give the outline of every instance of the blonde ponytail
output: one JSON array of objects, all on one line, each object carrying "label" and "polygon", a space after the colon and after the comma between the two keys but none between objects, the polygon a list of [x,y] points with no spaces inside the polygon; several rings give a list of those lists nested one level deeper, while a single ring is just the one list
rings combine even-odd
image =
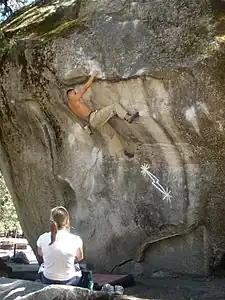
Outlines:
[{"label": "blonde ponytail", "polygon": [[69,226],[69,214],[67,210],[63,206],[59,206],[57,207],[56,207],[51,210],[50,219],[50,223],[51,241],[49,245],[49,246],[53,244],[55,242],[57,233],[59,229],[60,230],[63,229]]},{"label": "blonde ponytail", "polygon": [[54,243],[56,239],[56,235],[58,230],[57,223],[55,221],[51,220],[50,228],[51,236],[51,241],[49,245],[49,246],[53,244]]}]

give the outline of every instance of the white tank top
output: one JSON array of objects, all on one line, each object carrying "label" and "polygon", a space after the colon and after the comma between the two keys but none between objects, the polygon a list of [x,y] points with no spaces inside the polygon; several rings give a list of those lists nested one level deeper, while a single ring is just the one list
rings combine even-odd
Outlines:
[{"label": "white tank top", "polygon": [[78,249],[83,247],[83,243],[80,237],[72,234],[64,230],[59,230],[56,236],[56,240],[53,244],[49,246],[49,244],[51,241],[51,233],[47,232],[43,234],[38,238],[37,242],[37,246],[42,249],[44,264],[44,269],[43,274],[47,279],[63,281],[68,280],[75,276],[81,277],[81,272],[78,266],[75,270],[74,262],[75,256]]}]

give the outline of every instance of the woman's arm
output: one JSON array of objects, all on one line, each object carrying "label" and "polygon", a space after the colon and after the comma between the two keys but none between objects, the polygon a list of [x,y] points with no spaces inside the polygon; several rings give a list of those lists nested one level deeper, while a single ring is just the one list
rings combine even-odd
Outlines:
[{"label": "woman's arm", "polygon": [[37,249],[38,255],[42,257],[43,255],[42,250],[39,246]]},{"label": "woman's arm", "polygon": [[83,260],[84,256],[83,255],[83,248],[81,247],[79,248],[78,249],[75,256],[76,261],[78,261],[78,262],[82,260]]},{"label": "woman's arm", "polygon": [[37,246],[37,251],[39,256],[42,257],[43,255],[42,248],[43,242],[43,238],[44,234],[43,234],[40,236],[39,237],[36,244]]}]

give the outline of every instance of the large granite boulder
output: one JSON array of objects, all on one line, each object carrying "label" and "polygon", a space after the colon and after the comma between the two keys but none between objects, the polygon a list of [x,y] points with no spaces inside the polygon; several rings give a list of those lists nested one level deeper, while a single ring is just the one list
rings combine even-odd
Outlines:
[{"label": "large granite boulder", "polygon": [[[84,241],[86,258],[99,269],[110,270],[115,266],[129,260],[126,269],[149,273],[163,267],[178,272],[206,274],[214,267],[215,261],[225,248],[225,228],[224,224],[225,200],[224,165],[225,161],[224,142],[225,138],[224,103],[225,76],[224,70],[225,2],[204,0],[161,0],[157,1],[81,0],[50,0],[37,2],[18,12],[1,25],[0,75],[0,167],[12,196],[25,233],[34,250],[37,236],[48,229],[50,207],[61,204],[68,208],[72,218],[72,225]],[[140,111],[141,118],[130,126],[116,117],[110,122],[126,144],[128,149],[135,152],[135,158],[130,160],[116,154],[113,148],[96,133],[90,137],[83,129],[84,123],[70,113],[65,105],[65,91],[69,87],[84,83],[92,70],[99,70],[100,76],[83,99],[94,109],[119,102],[130,111]],[[149,164],[150,177],[145,178],[141,173],[142,163]]]},{"label": "large granite boulder", "polygon": [[[55,285],[45,286],[40,283],[29,281],[19,280],[15,280],[4,278],[0,278],[0,295],[1,299],[14,300],[111,300],[115,299],[122,300],[127,300],[132,299],[128,296],[118,296],[114,294],[110,294],[103,292],[96,292],[85,289],[69,286]],[[139,300],[135,297],[132,297],[133,300]]]}]

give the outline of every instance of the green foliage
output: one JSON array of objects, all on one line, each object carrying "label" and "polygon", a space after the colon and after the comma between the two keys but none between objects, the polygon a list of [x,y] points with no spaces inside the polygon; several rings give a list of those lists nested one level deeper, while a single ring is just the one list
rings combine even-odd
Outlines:
[{"label": "green foliage", "polygon": [[5,184],[5,183],[4,179],[1,173],[0,174],[0,232],[4,233],[4,232],[16,230],[21,230],[16,211],[12,201],[11,196]]}]

